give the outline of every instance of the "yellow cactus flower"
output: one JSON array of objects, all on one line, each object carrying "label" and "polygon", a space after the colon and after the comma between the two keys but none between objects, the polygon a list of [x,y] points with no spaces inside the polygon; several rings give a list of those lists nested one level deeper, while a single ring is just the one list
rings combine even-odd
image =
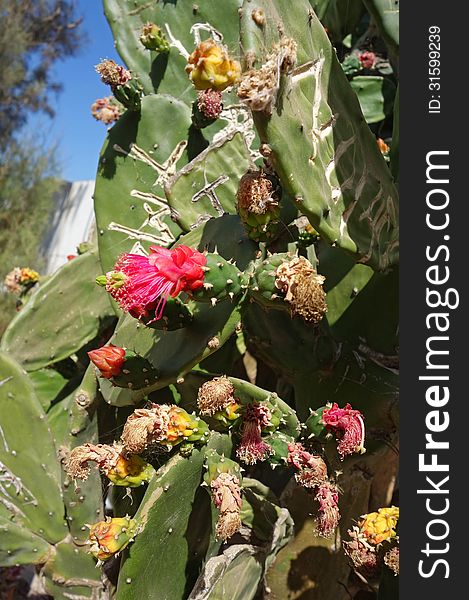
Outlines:
[{"label": "yellow cactus flower", "polygon": [[239,62],[230,58],[226,49],[222,46],[218,44],[211,38],[200,43],[189,57],[186,71],[197,90],[201,90],[212,89],[222,91],[228,87],[237,83],[240,77],[241,69]]},{"label": "yellow cactus flower", "polygon": [[90,545],[90,552],[100,561],[105,561],[124,549],[134,538],[137,533],[137,526],[134,520],[127,516],[122,518],[113,518],[107,517],[105,521],[101,521],[94,524],[90,527],[89,539]]},{"label": "yellow cactus flower", "polygon": [[20,279],[20,283],[24,285],[24,284],[28,284],[37,282],[39,279],[39,273],[27,267],[23,267],[25,268],[21,268]]},{"label": "yellow cactus flower", "polygon": [[366,536],[368,542],[377,545],[387,540],[397,537],[396,528],[399,518],[399,508],[392,506],[389,508],[381,508],[376,512],[374,512],[364,515],[361,521],[359,521],[358,525],[360,532]]}]

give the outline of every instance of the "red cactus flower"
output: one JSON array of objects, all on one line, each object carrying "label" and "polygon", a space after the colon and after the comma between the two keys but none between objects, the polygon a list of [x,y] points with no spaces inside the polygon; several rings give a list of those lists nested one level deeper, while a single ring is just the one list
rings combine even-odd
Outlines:
[{"label": "red cactus flower", "polygon": [[74,254],[68,254],[70,255],[66,255],[68,256],[66,257],[68,261],[70,261],[76,258],[78,256]]},{"label": "red cactus flower", "polygon": [[372,69],[375,64],[376,60],[376,56],[374,52],[368,51],[363,51],[359,56],[359,58],[362,68],[367,69]]},{"label": "red cactus flower", "polygon": [[[154,309],[155,313],[154,321],[161,318],[168,297],[175,297],[182,291],[189,293],[203,286],[204,271],[203,267],[206,263],[206,257],[196,250],[183,245],[173,249],[167,249],[163,247],[151,246],[149,256],[126,253],[120,256],[115,266],[115,272],[108,274],[106,289],[120,305],[122,309],[128,312],[137,318],[148,315],[149,311]],[[116,271],[122,275],[116,278]]]},{"label": "red cactus flower", "polygon": [[337,449],[342,461],[346,455],[354,453],[364,453],[365,427],[363,417],[360,411],[352,409],[351,405],[347,403],[344,408],[339,408],[336,402],[329,408],[324,409],[322,420],[327,429],[332,431],[339,440]]},{"label": "red cactus flower", "polygon": [[340,514],[338,505],[339,495],[337,486],[327,481],[326,481],[318,487],[315,498],[319,503],[318,515],[316,521],[317,533],[324,537],[329,537],[338,525],[340,518]]},{"label": "red cactus flower", "polygon": [[88,355],[91,361],[100,370],[101,377],[109,379],[120,374],[125,360],[125,349],[109,344],[108,346],[104,346],[98,349],[88,352]]},{"label": "red cactus flower", "polygon": [[261,434],[263,428],[270,425],[271,415],[269,408],[261,404],[256,403],[248,405],[243,420],[242,437],[241,442],[237,450],[237,456],[245,463],[251,465],[255,464],[259,461],[265,461],[269,455],[273,453],[272,447],[262,439]]}]

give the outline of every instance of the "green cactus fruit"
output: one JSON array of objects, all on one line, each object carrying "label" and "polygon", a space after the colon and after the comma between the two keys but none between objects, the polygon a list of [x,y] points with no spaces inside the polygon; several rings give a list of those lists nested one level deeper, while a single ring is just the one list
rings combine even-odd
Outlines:
[{"label": "green cactus fruit", "polygon": [[202,302],[211,302],[213,306],[218,302],[228,299],[234,301],[242,294],[241,281],[241,273],[235,265],[225,259],[217,253],[209,253],[206,255],[207,263],[203,268],[204,272],[204,282],[203,287],[193,292],[192,297],[195,301]]},{"label": "green cactus fruit", "polygon": [[160,53],[168,53],[170,49],[169,41],[163,31],[155,23],[147,22],[142,27],[139,39],[142,44],[146,49]]},{"label": "green cactus fruit", "polygon": [[249,237],[255,241],[268,241],[277,236],[279,230],[280,210],[280,203],[282,191],[277,177],[260,169],[261,170],[251,170],[244,174],[239,183],[237,194],[237,211],[248,233]]},{"label": "green cactus fruit", "polygon": [[306,429],[308,435],[320,441],[326,441],[328,433],[323,421],[323,412],[326,407],[324,406],[313,410],[309,418],[305,421]]},{"label": "green cactus fruit", "polygon": [[305,257],[279,253],[270,256],[258,264],[254,272],[249,285],[249,293],[252,298],[267,309],[276,309],[289,311],[291,315],[301,317],[306,323],[315,324],[320,322],[327,310],[326,297],[323,287],[324,277],[318,274],[310,262]]}]

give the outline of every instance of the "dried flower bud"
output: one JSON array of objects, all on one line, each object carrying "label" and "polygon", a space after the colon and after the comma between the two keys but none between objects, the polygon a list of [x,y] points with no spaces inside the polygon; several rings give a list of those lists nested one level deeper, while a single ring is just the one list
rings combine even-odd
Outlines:
[{"label": "dried flower bud", "polygon": [[199,410],[201,415],[206,415],[211,416],[218,411],[222,410],[231,404],[235,401],[234,394],[234,388],[229,379],[225,376],[220,376],[206,382],[199,388],[197,400]]},{"label": "dried flower bud", "polygon": [[121,115],[123,111],[122,107],[120,106],[112,96],[98,99],[91,105],[91,111],[93,118],[107,125],[110,125],[117,121]]},{"label": "dried flower bud", "polygon": [[314,268],[308,260],[302,256],[298,256],[287,262],[279,266],[276,272],[275,286],[285,294],[285,301],[289,303],[291,307],[292,314],[303,318],[306,322],[315,324],[320,322],[327,311],[326,296],[322,286],[324,282],[324,277],[318,274]]},{"label": "dried flower bud", "polygon": [[317,533],[324,537],[329,537],[334,531],[338,525],[340,518],[340,514],[338,505],[339,493],[337,486],[327,481],[318,486],[315,498],[319,503],[318,515],[316,521]]},{"label": "dried flower bud", "polygon": [[218,539],[226,540],[236,533],[239,529],[241,525],[240,513],[242,505],[241,491],[239,478],[234,475],[229,473],[222,473],[210,483],[212,498],[215,505],[220,511],[219,518],[216,527],[216,535]]},{"label": "dried flower bud", "polygon": [[301,443],[291,443],[288,447],[287,463],[297,469],[295,476],[296,482],[306,488],[313,488],[323,483],[327,480],[327,467],[324,461],[320,456],[316,456],[306,451]]},{"label": "dried flower bud", "polygon": [[272,447],[262,439],[261,433],[263,428],[270,426],[271,422],[271,413],[268,407],[262,404],[256,403],[247,406],[243,419],[241,442],[237,450],[237,456],[245,463],[251,465],[264,461],[273,453]]},{"label": "dried flower bud", "polygon": [[101,76],[101,81],[105,84],[109,85],[113,87],[126,84],[131,78],[130,72],[122,66],[117,64],[114,60],[107,59],[98,64],[95,68],[97,73]]},{"label": "dried flower bud", "polygon": [[223,108],[222,99],[222,94],[220,91],[209,88],[209,89],[197,91],[197,108],[204,117],[209,120],[214,120],[219,117]]},{"label": "dried flower bud", "polygon": [[374,66],[376,62],[376,56],[374,52],[368,51],[363,51],[359,56],[359,58],[362,68],[367,69],[372,69]]},{"label": "dried flower bud", "polygon": [[396,576],[399,575],[399,547],[395,546],[384,555],[384,562],[388,568],[392,570]]},{"label": "dried flower bud", "polygon": [[86,480],[90,473],[89,462],[95,462],[100,469],[105,473],[114,468],[116,465],[121,453],[122,447],[116,444],[112,445],[100,444],[96,445],[89,443],[75,447],[70,453],[65,465],[65,470],[72,479]]},{"label": "dried flower bud", "polygon": [[150,445],[157,442],[164,442],[168,434],[170,415],[170,405],[153,405],[151,409],[137,409],[129,416],[124,426],[121,439],[125,449],[132,454],[139,454],[145,450]]}]

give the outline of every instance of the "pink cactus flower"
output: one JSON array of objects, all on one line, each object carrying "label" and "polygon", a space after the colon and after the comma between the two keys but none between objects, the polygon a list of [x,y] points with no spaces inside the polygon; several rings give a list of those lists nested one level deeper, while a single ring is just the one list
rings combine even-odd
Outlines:
[{"label": "pink cactus flower", "polygon": [[237,454],[238,458],[247,464],[252,465],[266,460],[268,456],[273,453],[272,447],[263,440],[261,434],[263,428],[270,425],[271,415],[269,408],[267,406],[257,403],[247,406],[243,421],[241,442],[237,450]]},{"label": "pink cactus flower", "polygon": [[360,411],[352,409],[351,405],[347,403],[344,408],[339,408],[336,402],[329,408],[324,409],[322,420],[327,429],[331,431],[335,434],[339,441],[337,449],[342,461],[346,455],[354,453],[364,453],[365,427],[363,417]]},{"label": "pink cactus flower", "polygon": [[155,310],[155,321],[162,317],[166,302],[169,297],[175,297],[182,291],[189,293],[203,286],[204,271],[203,267],[206,263],[206,257],[196,250],[184,245],[172,249],[156,246],[150,246],[150,256],[127,253],[121,255],[115,266],[115,271],[107,274],[107,290],[120,305],[123,310],[128,312],[137,318],[148,315],[150,310]]},{"label": "pink cactus flower", "polygon": [[376,56],[374,52],[368,51],[363,51],[359,56],[359,58],[362,68],[367,69],[372,69],[376,62]]}]

